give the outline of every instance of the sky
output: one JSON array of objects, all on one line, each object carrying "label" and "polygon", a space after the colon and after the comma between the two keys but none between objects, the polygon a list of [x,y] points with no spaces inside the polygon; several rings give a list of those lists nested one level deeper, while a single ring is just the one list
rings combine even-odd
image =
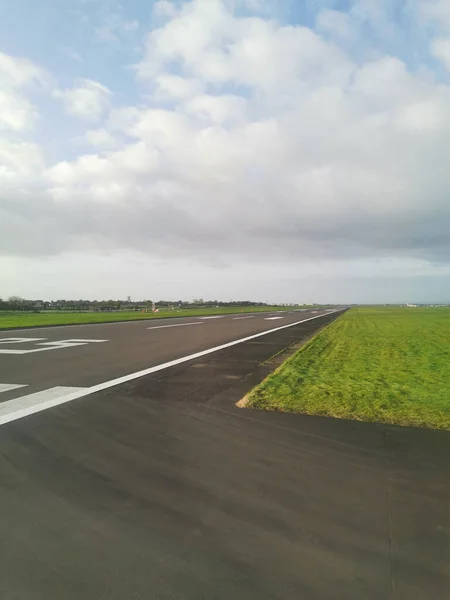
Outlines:
[{"label": "sky", "polygon": [[307,303],[450,302],[450,0],[145,0],[0,0],[0,298],[15,295],[37,299],[79,298],[188,299],[197,298]]}]

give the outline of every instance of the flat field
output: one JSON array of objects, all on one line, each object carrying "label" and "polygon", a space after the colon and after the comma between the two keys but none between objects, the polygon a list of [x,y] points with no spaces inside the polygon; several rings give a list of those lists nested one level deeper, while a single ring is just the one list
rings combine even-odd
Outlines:
[{"label": "flat field", "polygon": [[205,316],[219,314],[232,314],[244,312],[264,312],[278,310],[292,310],[292,308],[282,307],[234,307],[228,308],[214,308],[184,309],[168,311],[161,311],[157,313],[149,313],[134,311],[102,312],[53,312],[31,313],[9,312],[0,313],[0,330],[27,327],[76,324],[83,324],[109,322],[165,318]]},{"label": "flat field", "polygon": [[450,429],[450,308],[380,308],[353,308],[319,334],[251,392],[246,405],[253,408],[310,414],[365,421],[445,429]]}]

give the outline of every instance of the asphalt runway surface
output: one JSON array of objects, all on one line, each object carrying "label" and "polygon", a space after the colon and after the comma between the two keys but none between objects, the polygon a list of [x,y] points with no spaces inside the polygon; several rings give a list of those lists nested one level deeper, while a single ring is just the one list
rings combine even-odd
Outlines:
[{"label": "asphalt runway surface", "polygon": [[[450,437],[448,432],[432,432],[236,408],[235,403],[290,353],[338,315],[303,312],[236,320],[236,315],[204,320],[190,319],[0,332],[0,348],[24,352],[0,354],[0,416],[11,415],[21,401],[28,411],[34,401],[40,411],[20,418],[20,413],[0,427],[0,598],[6,600],[249,599],[330,600],[377,599],[440,600],[450,597]],[[98,390],[99,386],[140,371],[147,374]],[[177,362],[168,368],[151,370],[170,361]],[[204,351],[226,344],[225,348],[209,353]],[[59,405],[40,410],[55,399]]]},{"label": "asphalt runway surface", "polygon": [[31,397],[31,403],[44,402],[95,386],[172,361],[179,360],[216,347],[308,319],[321,321],[331,310],[299,310],[287,312],[221,315],[192,318],[160,319],[111,323],[0,331],[0,423],[3,413],[9,410],[5,403],[14,399]]}]

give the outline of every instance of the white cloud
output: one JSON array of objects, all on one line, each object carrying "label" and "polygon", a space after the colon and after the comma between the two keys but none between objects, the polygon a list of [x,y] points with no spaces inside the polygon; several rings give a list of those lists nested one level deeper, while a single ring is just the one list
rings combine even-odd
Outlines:
[{"label": "white cloud", "polygon": [[419,17],[428,21],[432,22],[432,24],[436,26],[442,31],[446,31],[450,33],[450,3],[446,0],[422,0],[418,3],[419,11]]},{"label": "white cloud", "polygon": [[439,38],[432,41],[431,51],[434,57],[440,60],[450,72],[450,38]]},{"label": "white cloud", "polygon": [[13,142],[0,138],[0,180],[3,184],[9,181],[17,182],[20,185],[30,178],[34,178],[39,177],[43,170],[45,165],[44,155],[40,146],[34,143],[28,142]]},{"label": "white cloud", "polygon": [[6,130],[18,132],[26,131],[31,129],[38,118],[38,113],[34,106],[21,94],[13,91],[5,91],[0,89],[0,132]]},{"label": "white cloud", "polygon": [[186,103],[184,107],[187,113],[214,124],[223,125],[241,123],[245,123],[246,100],[241,97],[233,96],[222,96],[198,95]]},{"label": "white cloud", "polygon": [[352,37],[354,33],[352,20],[350,15],[341,11],[326,9],[319,13],[316,20],[316,25],[319,30],[336,36],[344,39]]},{"label": "white cloud", "polygon": [[260,11],[266,8],[267,4],[266,0],[243,0],[243,2],[244,6],[250,10]]},{"label": "white cloud", "polygon": [[[49,78],[44,70],[29,60],[0,53],[0,211],[4,200],[10,204],[17,191],[23,193],[27,198],[27,185],[35,183],[45,166],[44,153],[39,145],[27,139],[28,134],[33,133],[34,125],[40,117],[38,110],[26,96],[28,89],[37,89],[46,88],[49,82]],[[8,227],[8,219],[5,219],[5,227]]]},{"label": "white cloud", "polygon": [[61,99],[68,114],[83,120],[93,122],[98,121],[108,109],[110,104],[111,91],[105,86],[95,81],[87,79],[80,79],[73,88],[54,90],[54,97]]},{"label": "white cloud", "polygon": [[160,0],[155,2],[153,6],[153,14],[158,17],[169,18],[174,16],[177,11],[176,7],[173,2],[171,2],[168,0]]},{"label": "white cloud", "polygon": [[235,19],[220,0],[197,0],[187,5],[166,25],[154,31],[148,36],[145,59],[135,66],[138,74],[142,79],[151,80],[173,62],[177,62],[183,71],[183,75],[217,85],[235,84],[268,90],[281,87],[292,90],[292,83],[310,83],[319,78],[331,82],[347,80],[352,65],[337,47],[324,41],[310,29],[304,27],[278,26],[273,22],[257,18]]},{"label": "white cloud", "polygon": [[169,74],[162,74],[154,78],[154,81],[156,88],[155,97],[159,100],[180,100],[188,98],[201,93],[204,89],[204,85],[201,81]]},{"label": "white cloud", "polygon": [[33,104],[25,97],[26,87],[46,87],[49,83],[49,78],[45,70],[27,59],[16,57],[0,52],[0,131],[6,131],[19,133],[31,130],[39,117],[39,113]]},{"label": "white cloud", "polygon": [[448,108],[450,101],[450,90],[445,90],[440,94],[434,94],[427,98],[413,101],[408,105],[402,107],[398,112],[397,122],[399,126],[404,128],[412,132],[447,133],[447,136],[450,132],[450,112]]},{"label": "white cloud", "polygon": [[[129,245],[154,253],[180,252],[201,256],[205,245],[218,256],[245,255],[247,260],[277,261],[302,256],[302,260],[331,257],[407,255],[423,258],[439,250],[433,248],[433,235],[439,248],[443,223],[449,223],[450,216],[446,206],[449,111],[448,90],[411,75],[399,59],[387,58],[353,69],[352,84],[341,87],[316,82],[316,86],[275,110],[270,99],[270,115],[248,121],[248,106],[266,111],[257,95],[249,98],[200,94],[180,104],[176,110],[143,109],[130,111],[124,120],[116,119],[115,126],[134,141],[117,151],[82,157],[76,161],[57,165],[48,174],[60,197],[83,203],[115,203],[112,213],[104,212],[104,243]],[[429,160],[429,145],[442,150],[438,159]],[[120,232],[108,221],[120,215]],[[439,223],[432,216],[439,212]]]},{"label": "white cloud", "polygon": [[[359,275],[365,270],[380,277],[391,259],[399,272],[404,264],[423,275],[429,262],[450,264],[450,206],[448,202],[450,146],[450,86],[436,80],[428,69],[413,70],[399,57],[387,54],[379,59],[348,54],[343,41],[354,32],[354,20],[370,13],[369,2],[358,1],[358,11],[344,18],[336,11],[322,11],[317,20],[318,30],[284,25],[261,17],[239,18],[220,0],[196,0],[171,13],[162,2],[156,10],[166,11],[164,23],[148,34],[144,56],[135,70],[147,96],[142,104],[114,108],[111,91],[90,79],[77,82],[74,87],[56,92],[69,113],[89,122],[104,118],[100,127],[80,133],[93,152],[46,167],[38,147],[4,147],[5,178],[17,177],[22,165],[31,165],[23,176],[28,185],[19,184],[21,202],[8,203],[9,219],[0,220],[0,245],[4,252],[18,251],[11,223],[25,223],[34,199],[39,196],[39,212],[34,212],[35,233],[26,225],[26,252],[46,254],[78,250],[102,252],[111,250],[141,252],[155,260],[186,260],[197,264],[234,265],[240,274],[281,267],[294,279],[300,271],[311,277],[318,261],[323,261],[323,277],[333,273],[333,264],[341,260],[343,273]],[[8,117],[8,128],[25,128],[19,114],[15,119]],[[436,43],[432,47],[435,54],[444,47]]]},{"label": "white cloud", "polygon": [[100,147],[108,147],[115,146],[117,142],[113,135],[105,129],[103,127],[102,129],[88,130],[85,136],[87,143],[93,146]]},{"label": "white cloud", "polygon": [[0,52],[0,87],[17,88],[33,83],[44,84],[48,83],[48,76],[44,69],[38,66],[28,59],[16,57]]},{"label": "white cloud", "polygon": [[105,127],[114,134],[119,132],[121,133],[126,132],[139,120],[142,110],[135,106],[127,106],[129,107],[116,108],[112,107],[107,118]]},{"label": "white cloud", "polygon": [[83,187],[96,178],[113,177],[113,168],[111,162],[107,159],[98,155],[93,154],[91,155],[85,155],[78,157],[74,162],[63,161],[58,163],[52,167],[45,173],[45,177],[56,186],[74,186]]}]

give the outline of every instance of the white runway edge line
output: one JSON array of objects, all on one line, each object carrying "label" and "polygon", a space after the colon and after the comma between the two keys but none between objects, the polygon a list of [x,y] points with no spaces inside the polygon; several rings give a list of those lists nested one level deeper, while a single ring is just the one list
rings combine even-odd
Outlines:
[{"label": "white runway edge line", "polygon": [[147,329],[149,330],[167,328],[179,327],[196,325],[201,325],[204,323],[202,322],[196,322],[194,323],[186,323],[178,324],[166,325],[154,327],[148,327]]},{"label": "white runway edge line", "polygon": [[16,420],[38,411],[34,410],[37,407],[45,405],[46,403],[57,402],[62,398],[66,398],[70,394],[77,393],[90,388],[72,387],[66,387],[58,386],[49,389],[19,397],[2,403],[0,403],[0,425],[3,424],[5,418],[8,419],[11,415],[15,415],[15,418],[10,420]]},{"label": "white runway edge line", "polygon": [[[316,319],[333,314],[331,313],[325,313],[322,315],[318,315],[289,324],[278,327],[227,343],[152,367],[87,388],[82,388],[72,393],[65,393],[57,397],[36,402],[36,397],[33,399],[35,403],[31,405],[25,400],[31,396],[22,397],[15,400],[11,400],[0,404],[0,425],[8,423],[31,415],[72,401],[139,378],[148,375],[164,370],[239,344]],[[346,309],[338,309],[333,312],[341,312]],[[71,389],[69,388],[52,388],[52,390],[61,389]],[[23,401],[23,405],[18,404],[21,399]]]}]

